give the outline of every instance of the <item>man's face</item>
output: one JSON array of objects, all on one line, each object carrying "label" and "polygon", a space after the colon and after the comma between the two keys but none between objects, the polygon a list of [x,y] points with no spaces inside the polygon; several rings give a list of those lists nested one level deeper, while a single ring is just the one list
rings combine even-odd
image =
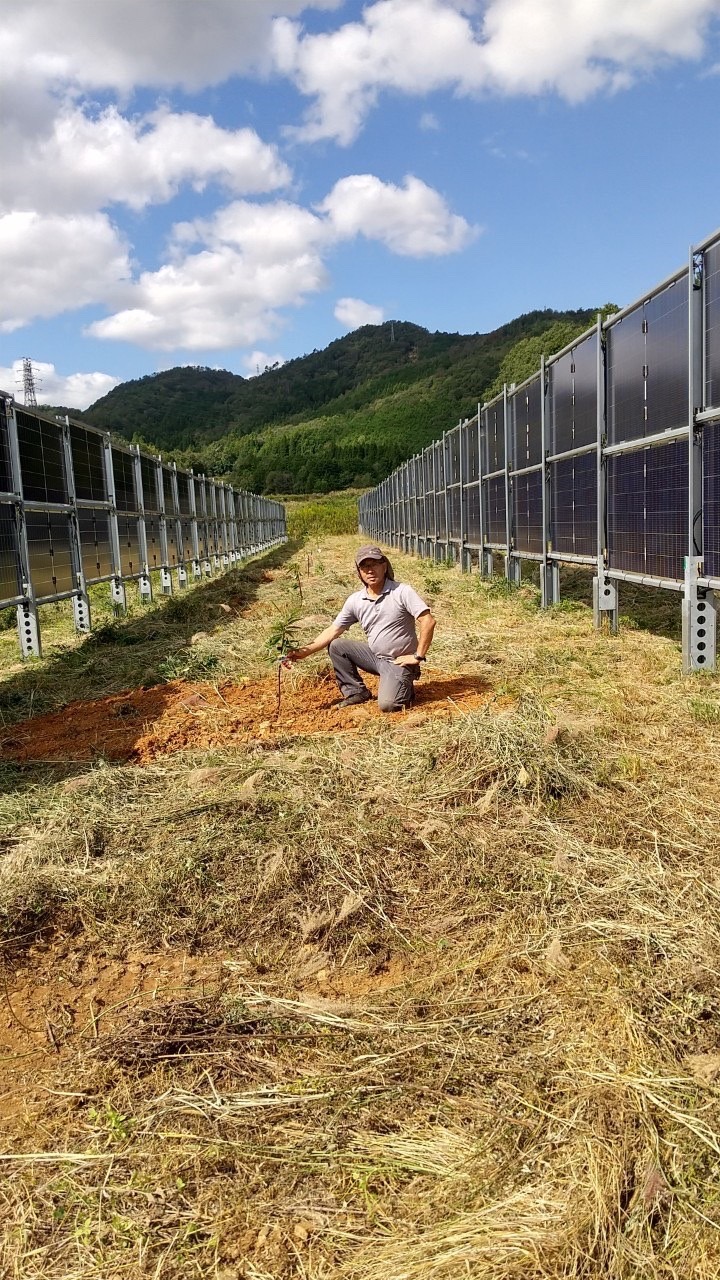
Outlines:
[{"label": "man's face", "polygon": [[360,562],[358,567],[360,571],[361,577],[366,586],[375,591],[381,590],[385,580],[387,568],[385,560],[366,559]]}]

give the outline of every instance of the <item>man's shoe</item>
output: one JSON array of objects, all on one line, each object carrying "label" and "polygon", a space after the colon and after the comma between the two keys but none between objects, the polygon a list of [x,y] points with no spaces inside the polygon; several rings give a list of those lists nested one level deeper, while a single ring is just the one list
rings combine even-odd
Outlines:
[{"label": "man's shoe", "polygon": [[370,700],[372,696],[368,690],[350,694],[342,699],[334,705],[339,708],[344,708],[362,704]]}]

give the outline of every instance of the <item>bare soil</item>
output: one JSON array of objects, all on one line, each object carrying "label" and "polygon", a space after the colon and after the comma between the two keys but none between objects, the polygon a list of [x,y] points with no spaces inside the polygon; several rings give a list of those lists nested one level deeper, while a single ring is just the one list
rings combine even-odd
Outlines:
[{"label": "bare soil", "polygon": [[[1,757],[16,762],[88,762],[102,758],[112,762],[129,761],[143,764],[174,751],[209,748],[289,736],[359,732],[382,716],[375,701],[353,708],[337,709],[339,694],[331,674],[316,682],[283,674],[279,714],[276,678],[239,684],[227,680],[217,685],[179,681],[85,702],[74,702],[61,710],[11,727],[1,742]],[[448,717],[481,707],[493,698],[493,688],[479,676],[451,676],[433,672],[416,684],[416,707],[399,718],[416,724],[431,716]],[[368,676],[368,684],[374,688],[378,682]]]}]

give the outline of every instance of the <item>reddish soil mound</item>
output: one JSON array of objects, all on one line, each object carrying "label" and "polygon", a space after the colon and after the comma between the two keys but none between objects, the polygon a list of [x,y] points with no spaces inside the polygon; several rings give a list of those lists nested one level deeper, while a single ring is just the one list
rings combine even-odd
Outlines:
[{"label": "reddish soil mound", "polygon": [[[332,676],[318,682],[304,680],[294,684],[291,677],[283,675],[280,711],[278,715],[276,680],[271,678],[242,686],[227,682],[217,686],[179,681],[92,701],[71,703],[61,711],[32,719],[11,727],[0,742],[0,754],[6,759],[21,762],[88,762],[101,757],[113,761],[134,760],[143,764],[172,751],[213,747],[274,737],[359,730],[382,715],[374,702],[341,711],[333,706],[339,694]],[[406,725],[420,723],[429,715],[447,715],[479,707],[491,697],[491,687],[478,677],[448,677],[429,675],[416,686],[416,709],[392,718]]]}]

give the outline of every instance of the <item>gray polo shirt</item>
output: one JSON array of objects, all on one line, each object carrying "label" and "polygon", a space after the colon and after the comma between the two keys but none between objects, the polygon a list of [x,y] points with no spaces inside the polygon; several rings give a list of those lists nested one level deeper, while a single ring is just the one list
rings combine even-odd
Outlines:
[{"label": "gray polo shirt", "polygon": [[429,606],[410,585],[386,579],[381,595],[376,599],[371,598],[364,587],[350,595],[333,623],[337,628],[348,629],[357,621],[365,632],[370,649],[375,656],[390,659],[414,652],[417,645],[415,619],[424,613],[429,612]]}]

